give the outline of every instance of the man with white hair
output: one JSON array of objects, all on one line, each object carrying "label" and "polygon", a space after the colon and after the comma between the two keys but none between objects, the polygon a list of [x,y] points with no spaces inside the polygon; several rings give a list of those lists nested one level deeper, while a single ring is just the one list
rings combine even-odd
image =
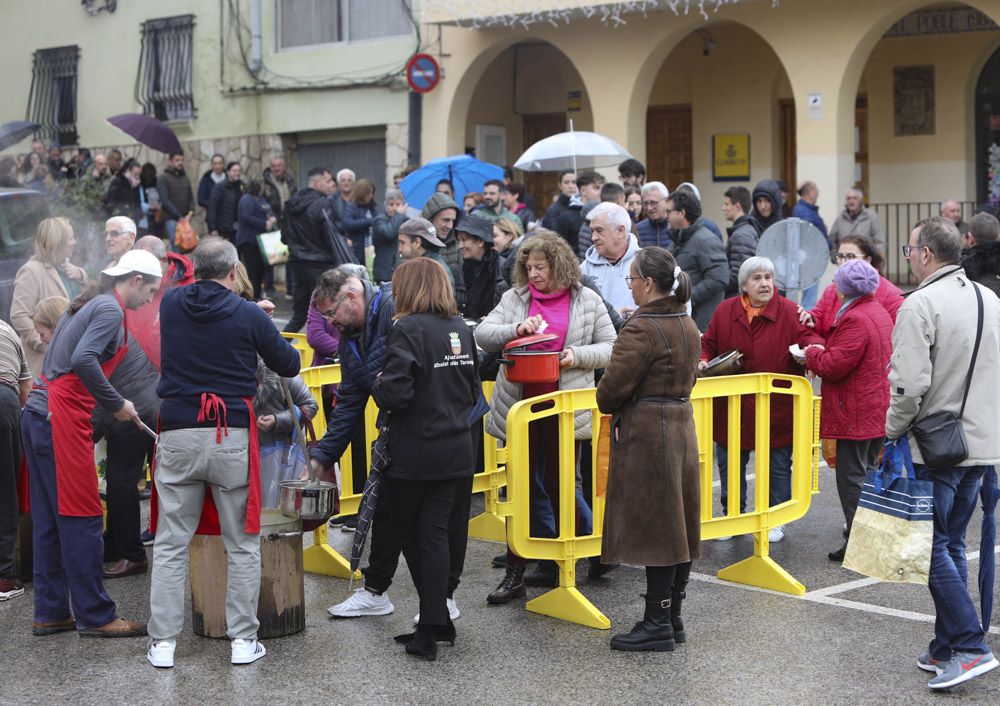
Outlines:
[{"label": "man with white hair", "polygon": [[135,242],[137,229],[134,221],[126,216],[116,216],[106,220],[105,233],[105,240],[106,252],[111,259],[108,266],[114,266],[126,252],[132,249]]},{"label": "man with white hair", "polygon": [[963,237],[967,235],[969,231],[969,226],[962,218],[962,211],[960,203],[954,199],[946,199],[940,204],[939,215],[952,221],[956,226],[960,233]]},{"label": "man with white hair", "polygon": [[345,202],[348,201],[355,184],[356,176],[352,170],[344,168],[338,171],[336,177],[337,188],[340,196]]},{"label": "man with white hair", "polygon": [[867,237],[884,256],[886,249],[886,238],[884,229],[876,212],[864,206],[864,194],[862,190],[856,187],[851,187],[847,192],[845,199],[845,209],[840,213],[830,229],[829,236],[831,243],[832,252],[836,253],[839,246],[839,240],[842,236],[857,235]]},{"label": "man with white hair", "polygon": [[587,251],[581,269],[582,273],[593,277],[601,296],[625,317],[636,307],[628,281],[631,263],[639,249],[638,240],[630,233],[631,219],[627,210],[616,203],[603,202],[593,207],[587,215],[593,244]]},{"label": "man with white hair", "polygon": [[641,247],[654,246],[669,248],[672,244],[668,219],[668,212],[666,205],[669,191],[663,183],[658,181],[652,181],[642,186],[641,193],[643,207],[646,219],[637,223],[638,240]]}]

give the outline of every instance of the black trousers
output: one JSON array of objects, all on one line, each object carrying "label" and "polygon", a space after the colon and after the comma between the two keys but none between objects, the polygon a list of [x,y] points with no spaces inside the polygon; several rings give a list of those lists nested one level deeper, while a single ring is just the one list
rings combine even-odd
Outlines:
[{"label": "black trousers", "polygon": [[261,297],[263,280],[267,267],[259,248],[258,244],[256,242],[242,244],[237,247],[240,261],[244,264],[250,281],[253,288],[253,298],[260,301]]},{"label": "black trousers", "polygon": [[449,615],[446,603],[450,558],[449,553],[449,529],[459,478],[428,481],[413,481],[394,478],[388,485],[389,505],[413,581],[420,598],[420,625],[442,626],[447,624]]},{"label": "black trousers", "polygon": [[837,439],[836,444],[836,482],[839,496],[848,529],[850,531],[860,498],[867,470],[875,468],[879,452],[886,440],[882,437],[865,440],[855,440]]},{"label": "black trousers", "polygon": [[293,314],[282,331],[286,332],[299,332],[305,324],[312,293],[320,276],[330,267],[326,264],[299,260],[290,260],[286,266],[294,280],[293,303]]},{"label": "black trousers", "polygon": [[19,518],[17,492],[17,475],[22,452],[19,421],[21,410],[17,393],[6,384],[0,383],[0,578],[14,578],[14,552]]},{"label": "black trousers", "polygon": [[674,593],[682,591],[688,581],[692,565],[692,561],[680,564],[668,566],[646,566],[647,593],[648,597],[669,597]]},{"label": "black trousers", "polygon": [[107,524],[104,536],[104,561],[113,561],[124,558],[134,562],[147,561],[146,552],[140,541],[140,500],[137,485],[142,476],[146,458],[152,454],[153,441],[146,433],[130,424],[127,428],[117,429],[107,436],[107,464],[106,468]]}]

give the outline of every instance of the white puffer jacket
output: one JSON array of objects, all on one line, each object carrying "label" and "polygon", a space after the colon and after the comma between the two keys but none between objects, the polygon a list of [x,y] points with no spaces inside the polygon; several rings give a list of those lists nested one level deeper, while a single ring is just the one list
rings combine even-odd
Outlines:
[{"label": "white puffer jacket", "polygon": [[[565,347],[572,350],[575,362],[573,368],[561,369],[559,389],[564,390],[594,387],[594,370],[605,367],[609,361],[616,335],[604,302],[598,294],[586,287],[575,285],[571,289],[570,315]],[[501,351],[506,343],[517,337],[516,328],[528,315],[531,298],[527,285],[506,291],[495,309],[478,324],[475,330],[475,339],[481,348],[490,352]],[[492,435],[502,440],[506,440],[506,418],[510,408],[522,398],[522,386],[507,379],[502,365],[491,399],[491,410],[486,420],[486,429]],[[575,438],[579,440],[591,438],[591,415],[585,411],[575,415]]]}]

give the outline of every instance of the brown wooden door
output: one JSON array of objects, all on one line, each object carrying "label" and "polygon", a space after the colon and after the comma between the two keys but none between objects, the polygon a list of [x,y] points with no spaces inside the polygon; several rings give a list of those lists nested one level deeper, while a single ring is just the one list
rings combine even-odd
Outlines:
[{"label": "brown wooden door", "polygon": [[779,119],[780,178],[789,187],[789,205],[793,205],[797,198],[796,191],[798,186],[796,161],[797,157],[796,134],[796,117],[794,99],[778,99]]},{"label": "brown wooden door", "polygon": [[[547,137],[567,131],[567,119],[565,113],[542,113],[522,115],[523,135],[522,153],[535,143]],[[553,172],[520,172],[527,192],[533,196],[537,211],[539,221],[551,203],[553,195],[558,192],[558,174]]]},{"label": "brown wooden door", "polygon": [[855,116],[855,166],[854,185],[864,191],[866,204],[870,200],[869,193],[868,119],[867,95],[858,95],[856,99]]},{"label": "brown wooden door", "polygon": [[693,181],[693,148],[691,104],[678,104],[672,105],[650,106],[647,111],[647,164],[647,181],[663,181],[671,191],[679,184],[686,181]]}]

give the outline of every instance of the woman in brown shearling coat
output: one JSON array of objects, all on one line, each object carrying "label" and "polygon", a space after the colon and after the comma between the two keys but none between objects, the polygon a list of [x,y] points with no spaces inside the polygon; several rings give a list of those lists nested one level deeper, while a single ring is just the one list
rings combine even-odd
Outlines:
[{"label": "woman in brown shearling coat", "polygon": [[601,412],[614,413],[601,561],[645,565],[647,577],[645,618],[629,633],[612,637],[611,649],[669,651],[686,638],[679,614],[692,560],[700,557],[700,481],[697,440],[689,395],[695,383],[700,352],[699,330],[687,313],[686,303],[690,297],[690,281],[666,249],[652,247],[639,250],[631,266],[630,288],[638,308],[623,326],[596,393]]}]

